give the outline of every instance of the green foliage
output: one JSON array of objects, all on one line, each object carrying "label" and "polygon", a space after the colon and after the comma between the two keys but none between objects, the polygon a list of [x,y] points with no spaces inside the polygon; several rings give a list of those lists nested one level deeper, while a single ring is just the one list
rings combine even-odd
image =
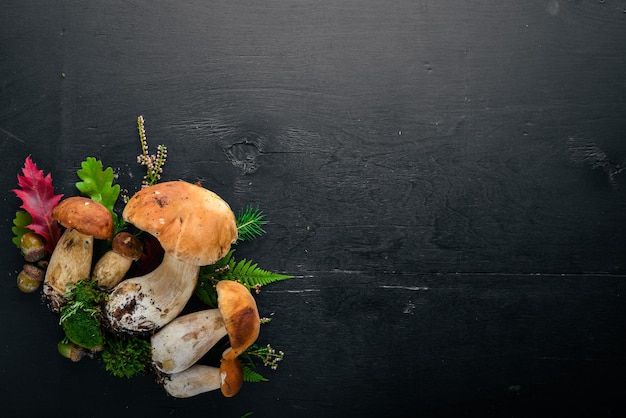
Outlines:
[{"label": "green foliage", "polygon": [[279,274],[259,268],[258,265],[250,260],[243,259],[235,264],[228,272],[232,280],[236,280],[240,282],[250,289],[257,289],[261,287],[275,282],[292,278],[294,276],[283,275]]},{"label": "green foliage", "polygon": [[263,226],[268,223],[265,219],[265,215],[259,208],[248,205],[246,208],[238,212],[236,216],[236,222],[238,230],[238,242],[250,240],[265,233]]},{"label": "green foliage", "polygon": [[21,237],[25,234],[31,231],[28,227],[32,221],[32,217],[28,212],[24,211],[17,211],[14,219],[13,224],[12,231],[14,235],[12,242],[18,247],[16,248],[21,248]]},{"label": "green foliage", "polygon": [[111,211],[115,219],[118,219],[113,210],[120,193],[120,186],[112,183],[115,178],[113,170],[110,166],[104,169],[101,161],[92,157],[88,157],[81,164],[81,168],[77,172],[78,176],[82,181],[76,183],[77,189],[84,195],[101,204]]},{"label": "green foliage", "polygon": [[244,382],[256,383],[261,382],[267,381],[270,380],[266,378],[252,368],[248,365],[246,364],[242,364],[243,378]]},{"label": "green foliage", "polygon": [[234,250],[231,250],[228,254],[213,265],[205,266],[201,267],[195,294],[199,299],[210,307],[217,307],[217,295],[214,285],[221,280],[233,280],[239,282],[251,290],[259,291],[261,287],[275,282],[292,278],[294,276],[283,275],[258,268],[257,264],[245,259],[238,262],[233,258]]},{"label": "green foliage", "polygon": [[230,269],[230,263],[235,261],[232,258],[234,250],[231,250],[228,254],[214,264],[206,266],[202,266],[200,270],[198,281],[195,291],[196,296],[205,304],[212,308],[217,308],[217,294],[214,287],[217,282],[222,279],[225,272]]},{"label": "green foliage", "polygon": [[131,337],[109,336],[106,341],[102,354],[102,359],[106,370],[116,377],[122,377],[129,378],[141,374],[147,370],[151,360],[151,347],[148,340],[140,337]]}]

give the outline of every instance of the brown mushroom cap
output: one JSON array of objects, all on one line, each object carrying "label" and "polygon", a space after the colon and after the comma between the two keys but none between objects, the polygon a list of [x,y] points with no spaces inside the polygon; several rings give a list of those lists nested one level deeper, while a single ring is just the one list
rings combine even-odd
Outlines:
[{"label": "brown mushroom cap", "polygon": [[236,241],[238,236],[235,216],[228,204],[216,194],[198,185],[182,181],[173,181],[160,183],[142,189],[129,200],[123,212],[123,218],[138,228],[151,234],[157,238],[165,251],[179,260],[197,265],[206,265],[214,263],[227,254],[232,243]]},{"label": "brown mushroom cap", "polygon": [[243,385],[243,371],[241,363],[238,358],[228,359],[229,360],[223,358],[219,368],[221,383],[220,387],[222,394],[226,397],[232,397],[237,394]]},{"label": "brown mushroom cap", "polygon": [[118,254],[135,261],[141,257],[143,249],[143,246],[140,240],[134,235],[128,232],[124,231],[115,235],[112,241],[112,250]]},{"label": "brown mushroom cap", "polygon": [[218,296],[218,308],[223,318],[232,350],[228,350],[224,355],[225,359],[229,360],[237,357],[257,340],[260,330],[260,318],[255,300],[251,293],[246,287],[239,283],[231,280],[222,280],[217,283],[216,288]]},{"label": "brown mushroom cap", "polygon": [[68,229],[74,229],[85,235],[93,236],[96,239],[109,239],[113,236],[114,224],[111,212],[101,204],[85,197],[74,196],[62,200],[54,209],[52,213],[52,218]]}]

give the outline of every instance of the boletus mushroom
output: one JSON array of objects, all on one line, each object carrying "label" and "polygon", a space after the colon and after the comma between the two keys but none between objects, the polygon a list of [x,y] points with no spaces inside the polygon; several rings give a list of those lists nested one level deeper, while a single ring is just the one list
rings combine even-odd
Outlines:
[{"label": "boletus mushroom", "polygon": [[219,389],[225,397],[232,397],[238,393],[243,384],[243,371],[241,363],[237,357],[229,360],[225,359],[230,349],[230,348],[224,352],[219,368],[200,364],[196,364],[181,372],[170,375],[164,377],[162,384],[166,392],[171,396],[178,398],[187,398],[211,391]]},{"label": "boletus mushroom", "polygon": [[181,372],[190,367],[209,351],[220,339],[228,335],[231,348],[226,355],[232,360],[242,353],[258,339],[260,328],[260,318],[255,300],[249,290],[237,281],[223,280],[216,284],[218,308],[199,311],[180,316],[165,326],[151,337],[152,355],[152,361],[154,366],[163,373],[172,374]]},{"label": "boletus mushroom", "polygon": [[92,264],[94,239],[112,239],[114,224],[111,212],[104,206],[88,198],[75,196],[64,199],[53,209],[52,218],[66,228],[51,255],[44,280],[43,289],[43,297],[53,311],[58,312],[64,301],[63,296],[70,286],[85,278],[89,278]]},{"label": "boletus mushroom", "polygon": [[92,280],[96,281],[98,285],[101,289],[109,290],[116,286],[124,277],[130,268],[133,262],[140,258],[144,247],[138,237],[128,232],[124,231],[114,235],[111,245],[111,249],[108,251],[97,261],[91,274]]},{"label": "boletus mushroom", "polygon": [[113,330],[129,332],[147,332],[161,328],[178,316],[195,290],[200,266],[212,264],[227,254],[232,243],[236,242],[238,236],[235,216],[228,204],[217,195],[199,185],[181,181],[170,181],[143,188],[130,199],[122,214],[124,219],[139,229],[149,233],[158,239],[164,251],[163,260],[157,268],[145,275],[124,280],[114,288],[105,307],[106,316]]}]

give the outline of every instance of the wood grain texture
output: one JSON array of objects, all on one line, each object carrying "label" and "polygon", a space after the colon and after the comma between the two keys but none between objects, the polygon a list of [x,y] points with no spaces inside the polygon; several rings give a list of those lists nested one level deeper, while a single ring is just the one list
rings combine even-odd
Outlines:
[{"label": "wood grain texture", "polygon": [[[505,2],[454,0],[372,0],[62,1],[53,2],[5,0],[0,6],[0,153],[2,160],[1,270],[7,274],[0,284],[0,312],[5,328],[0,369],[9,415],[26,415],[64,408],[57,400],[73,393],[82,407],[102,403],[100,415],[154,415],[275,416],[415,416],[537,416],[565,412],[617,417],[624,412],[624,316],[626,229],[626,147],[626,56],[624,51],[626,1],[534,0]],[[55,353],[60,333],[55,318],[31,296],[19,294],[14,283],[22,262],[10,241],[11,222],[20,203],[10,191],[27,154],[53,176],[59,193],[74,195],[77,170],[83,158],[93,155],[115,169],[118,182],[131,193],[139,187],[143,170],[134,160],[140,150],[135,127],[136,116],[144,115],[149,143],[170,148],[164,178],[203,182],[237,209],[257,203],[270,219],[266,235],[237,249],[238,256],[252,258],[263,268],[297,276],[260,293],[258,306],[275,321],[262,330],[262,339],[288,353],[269,383],[249,385],[232,401],[213,394],[184,401],[169,399],[148,377],[122,381],[108,376],[94,360],[70,365]],[[25,391],[16,381],[38,382],[36,388]]]}]

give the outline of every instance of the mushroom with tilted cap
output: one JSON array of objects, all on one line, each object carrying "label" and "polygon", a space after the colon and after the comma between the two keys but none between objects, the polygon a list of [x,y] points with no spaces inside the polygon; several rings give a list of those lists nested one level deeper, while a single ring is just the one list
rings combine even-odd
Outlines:
[{"label": "mushroom with tilted cap", "polygon": [[53,311],[58,311],[64,302],[64,295],[70,286],[83,279],[89,278],[92,264],[94,239],[111,239],[114,227],[113,217],[110,211],[102,205],[88,198],[75,196],[64,199],[53,209],[52,218],[66,228],[56,245],[51,255],[44,280],[43,291],[43,297]]},{"label": "mushroom with tilted cap", "polygon": [[206,365],[196,364],[184,371],[163,377],[162,384],[167,393],[172,396],[178,398],[187,398],[211,391],[221,389],[222,394],[226,397],[232,397],[238,393],[243,384],[243,370],[240,360],[236,357],[228,360],[225,358],[232,349],[228,348],[223,354],[219,368]]},{"label": "mushroom with tilted cap", "polygon": [[151,337],[152,355],[152,363],[159,371],[169,374],[179,373],[190,367],[208,352],[219,340],[227,335],[231,348],[226,354],[230,359],[234,359],[257,340],[260,330],[260,318],[255,300],[250,291],[243,285],[237,282],[229,280],[222,280],[216,284],[218,308],[203,310],[180,316],[165,326]]},{"label": "mushroom with tilted cap", "polygon": [[106,290],[111,289],[117,285],[124,277],[131,266],[132,262],[139,259],[143,250],[143,246],[140,240],[134,235],[126,231],[122,231],[115,235],[111,243],[111,249],[104,254],[96,263],[92,272],[92,280],[96,281],[99,287]]},{"label": "mushroom with tilted cap", "polygon": [[124,280],[114,288],[105,307],[106,316],[112,328],[119,331],[134,332],[152,331],[161,328],[179,315],[195,290],[200,266],[212,264],[227,254],[232,243],[236,242],[238,235],[235,216],[228,204],[217,195],[199,185],[181,181],[169,181],[143,188],[130,199],[122,214],[124,219],[139,229],[149,233],[158,239],[164,251],[163,260],[156,269],[145,275]]}]

